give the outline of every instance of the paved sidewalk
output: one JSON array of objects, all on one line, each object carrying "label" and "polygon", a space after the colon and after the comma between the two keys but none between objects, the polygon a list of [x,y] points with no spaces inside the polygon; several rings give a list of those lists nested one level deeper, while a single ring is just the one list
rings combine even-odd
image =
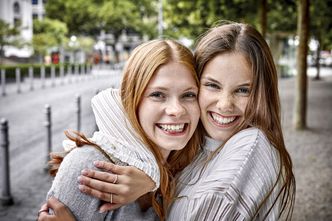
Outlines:
[{"label": "paved sidewalk", "polygon": [[[296,202],[294,211],[293,220],[298,221],[325,221],[332,220],[332,161],[330,158],[332,154],[332,76],[330,75],[319,81],[308,80],[309,85],[308,106],[308,115],[307,119],[309,129],[302,131],[296,131],[291,127],[293,110],[295,85],[294,78],[280,79],[280,91],[282,102],[282,115],[285,140],[293,160],[297,186]],[[31,171],[31,179],[26,180],[18,187],[12,188],[12,194],[15,201],[15,205],[8,207],[0,207],[0,221],[7,221],[35,220],[37,211],[44,200],[47,191],[51,184],[51,178],[41,170]],[[21,163],[23,168],[24,162]]]}]

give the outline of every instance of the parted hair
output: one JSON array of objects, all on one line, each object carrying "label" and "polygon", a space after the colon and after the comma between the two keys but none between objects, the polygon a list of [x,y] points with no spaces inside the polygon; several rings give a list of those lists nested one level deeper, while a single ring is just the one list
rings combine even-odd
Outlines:
[{"label": "parted hair", "polygon": [[[160,67],[169,63],[174,62],[185,65],[191,72],[198,86],[199,80],[195,70],[194,58],[192,52],[187,48],[181,44],[173,40],[153,40],[139,46],[133,50],[125,66],[123,76],[121,87],[121,97],[124,108],[128,118],[134,128],[138,133],[144,143],[148,146],[155,156],[160,169],[161,178],[160,187],[154,195],[152,204],[161,220],[165,219],[167,209],[174,198],[175,184],[174,176],[192,161],[196,154],[203,140],[203,134],[201,130],[196,130],[188,143],[182,150],[172,151],[168,157],[167,162],[164,162],[161,152],[158,146],[149,139],[139,123],[138,114],[137,114],[140,102],[149,82]],[[162,197],[162,203],[156,199],[159,193]]]},{"label": "parted hair", "polygon": [[[281,125],[280,106],[278,87],[278,76],[271,52],[269,47],[262,35],[254,28],[248,24],[227,22],[212,28],[199,38],[194,55],[195,57],[197,74],[201,77],[205,67],[212,59],[218,55],[225,53],[241,53],[247,60],[252,69],[253,77],[249,100],[244,115],[244,120],[235,131],[234,134],[248,127],[257,127],[263,131],[273,146],[278,151],[280,158],[280,168],[277,180],[273,188],[269,192],[262,202],[260,202],[253,219],[258,215],[260,209],[271,194],[274,188],[277,188],[277,183],[281,183],[281,188],[276,200],[266,214],[263,214],[266,218],[279,199],[282,205],[280,215],[285,214],[287,219],[291,219],[295,198],[295,178],[292,169],[292,163],[291,158],[285,146]],[[217,152],[220,150],[221,147],[215,151]]]}]

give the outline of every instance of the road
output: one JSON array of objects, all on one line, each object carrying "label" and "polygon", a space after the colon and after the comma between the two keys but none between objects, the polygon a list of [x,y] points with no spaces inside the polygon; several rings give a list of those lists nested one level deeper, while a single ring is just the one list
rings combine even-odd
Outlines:
[{"label": "road", "polygon": [[[110,87],[118,87],[120,79],[120,71],[102,70],[95,69],[90,76],[71,78],[69,83],[68,78],[62,86],[59,79],[56,80],[56,86],[52,88],[52,82],[48,80],[44,89],[41,88],[41,82],[36,81],[34,85],[35,89],[30,92],[28,82],[21,84],[22,93],[16,94],[16,85],[8,85],[6,89],[7,93],[4,97],[0,95],[0,118],[4,118],[8,120],[9,127],[10,155],[10,173],[11,191],[16,205],[28,201],[30,197],[34,197],[31,193],[31,185],[38,189],[38,181],[46,177],[43,169],[46,165],[47,154],[46,133],[46,129],[44,123],[46,119],[45,112],[45,104],[50,104],[52,113],[52,151],[60,151],[62,147],[62,141],[65,137],[63,131],[69,128],[76,129],[76,106],[75,99],[76,95],[81,95],[82,114],[81,131],[87,135],[91,135],[95,127],[94,119],[90,103],[91,98],[95,95],[97,90],[101,90]],[[36,209],[36,203],[33,208],[29,208],[27,214],[22,213],[22,220],[29,219],[29,212]],[[44,192],[41,196],[46,194],[45,187],[40,190]],[[0,210],[0,221],[2,213],[6,210]],[[2,180],[2,171],[0,171],[0,176]],[[39,197],[39,203],[43,200]],[[31,199],[31,203],[37,201]]]}]

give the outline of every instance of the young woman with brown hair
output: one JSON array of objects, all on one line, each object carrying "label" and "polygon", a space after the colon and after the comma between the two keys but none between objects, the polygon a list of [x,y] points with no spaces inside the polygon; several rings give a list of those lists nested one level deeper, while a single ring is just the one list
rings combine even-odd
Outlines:
[{"label": "young woman with brown hair", "polygon": [[[101,92],[93,98],[92,105],[100,131],[96,132],[92,138],[88,139],[79,133],[77,138],[69,136],[76,144],[72,144],[72,148],[62,161],[60,154],[53,154],[53,167],[52,171],[57,173],[48,197],[54,196],[67,205],[73,214],[72,219],[81,220],[153,220],[165,218],[165,211],[173,197],[175,185],[173,179],[175,175],[191,162],[197,152],[203,137],[196,129],[199,119],[199,109],[197,100],[198,92],[198,79],[195,71],[193,55],[190,50],[175,41],[169,40],[155,40],[143,44],[134,49],[125,67],[120,93],[116,90],[109,89]],[[147,191],[153,187],[158,190],[136,201],[115,211],[100,213],[98,207],[102,201],[81,193],[77,187],[77,180],[83,168],[92,168],[94,161],[108,159],[115,163],[134,166],[145,172],[153,184],[142,187]],[[113,177],[112,184],[119,184],[124,181],[126,177],[118,175]],[[116,194],[112,193],[108,195],[108,201],[112,202],[118,199]],[[40,213],[39,220],[48,219],[46,213]],[[153,207],[155,211],[151,208],[151,202]],[[54,210],[56,216],[58,211]]]}]

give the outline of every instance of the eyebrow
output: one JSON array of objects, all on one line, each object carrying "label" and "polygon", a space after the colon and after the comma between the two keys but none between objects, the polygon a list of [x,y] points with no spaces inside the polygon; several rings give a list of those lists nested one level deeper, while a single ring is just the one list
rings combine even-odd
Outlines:
[{"label": "eyebrow", "polygon": [[[206,80],[216,83],[220,85],[222,85],[220,82],[210,77],[204,77],[201,79]],[[238,87],[249,86],[250,87],[251,86],[251,82],[249,81],[250,82],[246,82],[242,84],[236,86]]]},{"label": "eyebrow", "polygon": [[[160,86],[156,86],[158,87],[147,87],[146,90],[157,90],[155,89],[160,90],[167,91],[168,89],[168,88]],[[198,86],[194,86],[196,87],[189,87],[184,90],[185,91],[194,90],[198,90]]]},{"label": "eyebrow", "polygon": [[203,79],[211,81],[215,83],[220,83],[218,81],[210,77],[203,77]]}]

